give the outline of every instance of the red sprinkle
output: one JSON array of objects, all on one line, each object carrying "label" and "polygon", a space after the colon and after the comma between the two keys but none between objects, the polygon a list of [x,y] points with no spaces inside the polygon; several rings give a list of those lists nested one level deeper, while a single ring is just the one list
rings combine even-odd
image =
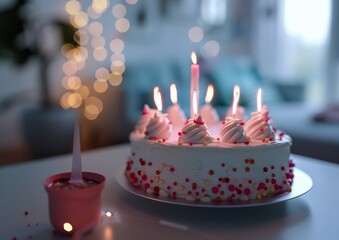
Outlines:
[{"label": "red sprinkle", "polygon": [[216,194],[220,191],[219,190],[217,187],[213,187],[212,190],[213,193]]},{"label": "red sprinkle", "polygon": [[149,135],[148,131],[145,131],[144,135],[145,134],[147,137]]},{"label": "red sprinkle", "polygon": [[185,182],[189,182],[189,178],[187,178],[186,177]]},{"label": "red sprinkle", "polygon": [[178,136],[181,136],[182,134],[182,132],[178,132]]},{"label": "red sprinkle", "polygon": [[248,168],[247,166],[245,169],[246,172],[249,172],[250,170],[249,166]]},{"label": "red sprinkle", "polygon": [[230,180],[227,176],[225,179],[226,184],[227,183],[231,182],[230,181]]},{"label": "red sprinkle", "polygon": [[241,124],[239,125],[244,126],[244,122],[243,121],[239,123]]},{"label": "red sprinkle", "polygon": [[158,170],[156,170],[155,174],[158,175],[160,175],[160,171]]},{"label": "red sprinkle", "polygon": [[284,171],[285,169],[285,167],[283,166],[281,166],[281,171]]},{"label": "red sprinkle", "polygon": [[148,162],[148,166],[152,166],[152,162]]},{"label": "red sprinkle", "polygon": [[173,168],[172,166],[170,169],[170,172],[174,172],[175,170],[174,166]]},{"label": "red sprinkle", "polygon": [[200,125],[204,125],[204,122],[202,120],[201,122],[194,120],[194,123]]},{"label": "red sprinkle", "polygon": [[237,171],[237,168],[233,167],[235,168],[232,168],[232,171],[235,172]]},{"label": "red sprinkle", "polygon": [[250,163],[252,166],[255,162],[254,159],[250,159]]},{"label": "red sprinkle", "polygon": [[209,175],[214,175],[214,171],[213,170],[209,170]]},{"label": "red sprinkle", "polygon": [[28,216],[29,212],[28,214],[28,211],[24,211],[24,215],[27,216]]},{"label": "red sprinkle", "polygon": [[268,170],[267,166],[266,168],[265,166],[263,169],[264,172],[267,172]]},{"label": "red sprinkle", "polygon": [[244,191],[244,192],[246,195],[250,195],[251,192],[249,188],[245,188]]}]

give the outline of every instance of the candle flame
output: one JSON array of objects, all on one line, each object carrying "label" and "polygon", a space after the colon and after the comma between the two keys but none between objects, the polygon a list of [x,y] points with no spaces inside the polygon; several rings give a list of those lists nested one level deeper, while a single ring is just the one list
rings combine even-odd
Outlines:
[{"label": "candle flame", "polygon": [[63,224],[63,227],[65,231],[70,232],[74,229],[73,228],[71,224],[67,222]]},{"label": "candle flame", "polygon": [[194,90],[193,93],[193,112],[195,116],[197,115],[198,111],[198,103],[196,90]]},{"label": "candle flame", "polygon": [[177,102],[177,91],[176,86],[175,84],[171,84],[170,87],[170,97],[173,104],[176,104]]},{"label": "candle flame", "polygon": [[197,64],[197,57],[194,51],[191,53],[191,59],[193,64]]},{"label": "candle flame", "polygon": [[162,110],[162,99],[160,90],[158,90],[155,97],[155,103],[159,112],[163,111]]},{"label": "candle flame", "polygon": [[155,86],[153,90],[153,99],[155,104],[157,105],[157,97],[158,91],[160,91],[158,86]]},{"label": "candle flame", "polygon": [[214,89],[212,84],[209,84],[207,90],[206,94],[205,101],[207,104],[210,103],[214,95]]},{"label": "candle flame", "polygon": [[240,98],[240,87],[237,85],[234,86],[233,97],[233,101],[232,112],[233,116],[235,116],[237,108],[238,103]]},{"label": "candle flame", "polygon": [[257,98],[257,111],[260,112],[261,112],[262,108],[262,92],[261,88],[258,89]]}]

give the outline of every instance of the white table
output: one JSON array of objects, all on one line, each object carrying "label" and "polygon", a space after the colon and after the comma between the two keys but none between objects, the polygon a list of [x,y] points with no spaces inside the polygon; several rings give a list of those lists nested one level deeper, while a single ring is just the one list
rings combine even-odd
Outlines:
[{"label": "white table", "polygon": [[[259,207],[222,209],[218,208],[202,208],[172,205],[153,201],[130,194],[118,185],[114,179],[113,171],[127,158],[129,151],[129,145],[121,145],[87,152],[83,154],[83,170],[97,172],[105,175],[107,182],[103,194],[103,205],[102,209],[114,213],[111,218],[103,217],[102,222],[89,234],[85,235],[83,239],[149,239],[273,239],[285,240],[302,239],[339,239],[339,227],[338,223],[339,213],[339,165],[296,155],[292,156],[298,168],[306,172],[312,177],[314,185],[310,192],[298,198],[282,203]],[[14,236],[18,239],[70,239],[68,237],[54,233],[49,222],[47,197],[42,184],[43,180],[48,176],[61,172],[69,171],[71,167],[71,155],[65,155],[37,161],[0,168],[0,240],[11,240]],[[23,215],[26,210],[28,215]]]}]

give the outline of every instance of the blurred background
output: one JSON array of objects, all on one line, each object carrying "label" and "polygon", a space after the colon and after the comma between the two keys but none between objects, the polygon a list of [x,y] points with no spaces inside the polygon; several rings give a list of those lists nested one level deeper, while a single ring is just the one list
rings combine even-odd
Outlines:
[{"label": "blurred background", "polygon": [[152,90],[156,85],[161,89],[165,109],[171,105],[169,85],[175,83],[178,90],[178,102],[188,115],[189,111],[190,57],[192,50],[197,53],[200,66],[200,103],[204,104],[205,93],[208,84],[213,84],[215,92],[212,102],[222,119],[231,103],[233,87],[237,83],[241,89],[240,105],[245,107],[248,115],[255,110],[257,88],[262,87],[264,104],[268,106],[275,125],[293,137],[292,152],[334,162],[339,162],[339,27],[339,2],[334,0],[127,0],[63,0],[55,1],[33,0],[2,0],[0,7],[0,165],[16,163],[71,152],[74,120],[76,116],[80,118],[82,151],[128,142],[128,136],[140,116],[143,105],[148,104],[154,109]]}]

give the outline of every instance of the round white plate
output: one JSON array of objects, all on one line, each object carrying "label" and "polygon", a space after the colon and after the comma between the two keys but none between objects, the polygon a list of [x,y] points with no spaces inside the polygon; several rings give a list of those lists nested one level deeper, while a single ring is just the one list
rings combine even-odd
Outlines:
[{"label": "round white plate", "polygon": [[191,202],[184,199],[157,196],[153,194],[149,194],[144,191],[144,189],[138,189],[134,187],[128,181],[124,174],[125,170],[125,165],[119,167],[115,174],[116,180],[122,188],[131,193],[138,196],[155,201],[171,204],[178,205],[191,206],[198,207],[221,208],[227,208],[250,207],[268,205],[286,201],[300,196],[308,192],[312,188],[313,182],[311,178],[308,174],[297,168],[294,168],[294,181],[292,187],[292,191],[284,193],[280,195],[262,200],[251,200],[245,201],[237,200],[232,202],[224,201],[220,203],[212,202],[208,203],[204,203],[199,201],[193,201]]}]

